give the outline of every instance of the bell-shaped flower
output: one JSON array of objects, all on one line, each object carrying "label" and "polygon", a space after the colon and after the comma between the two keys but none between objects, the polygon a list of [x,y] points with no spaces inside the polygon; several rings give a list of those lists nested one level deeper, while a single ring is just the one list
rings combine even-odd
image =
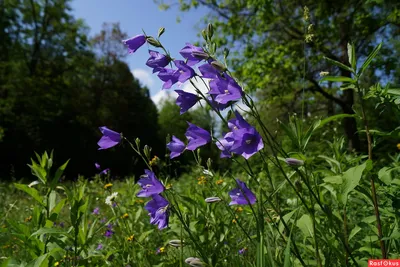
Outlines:
[{"label": "bell-shaped flower", "polygon": [[146,37],[143,35],[138,35],[126,40],[121,41],[128,47],[128,49],[129,53],[133,53],[143,45],[146,41]]},{"label": "bell-shaped flower", "polygon": [[220,78],[212,80],[209,84],[210,86],[210,91],[207,93],[215,96],[215,101],[222,104],[226,104],[230,101],[235,101],[241,99],[243,93],[242,89],[233,79],[229,77],[230,78]]},{"label": "bell-shaped flower", "polygon": [[163,229],[167,227],[168,226],[169,218],[169,214],[168,209],[169,203],[166,199],[161,196],[157,194],[156,195],[152,195],[152,200],[151,200],[145,205],[145,209],[148,211],[151,218],[150,223],[154,225],[158,225],[158,229]]},{"label": "bell-shaped flower", "polygon": [[189,126],[185,134],[186,138],[187,136],[188,142],[187,149],[192,151],[198,148],[199,147],[204,145],[211,141],[211,136],[209,132],[195,125],[188,122]]},{"label": "bell-shaped flower", "polygon": [[[205,54],[203,48],[195,46],[189,43],[187,43],[185,47],[182,49],[181,49],[179,53],[187,60],[187,64],[188,66],[192,66],[204,59],[204,56],[198,56],[201,54]],[[197,53],[192,53],[194,52],[199,52]]]},{"label": "bell-shaped flower", "polygon": [[214,67],[210,64],[206,63],[198,67],[199,70],[202,75],[203,78],[217,79],[221,78],[221,72],[219,71]]},{"label": "bell-shaped flower", "polygon": [[239,187],[234,189],[229,192],[229,195],[232,201],[228,204],[230,205],[243,205],[254,204],[256,201],[256,197],[252,191],[246,186],[246,184],[238,179],[236,179],[236,181]]},{"label": "bell-shaped flower", "polygon": [[246,121],[244,119],[238,111],[235,111],[235,114],[236,118],[234,118],[228,121],[228,126],[231,131],[243,128],[251,128],[252,126]]},{"label": "bell-shaped flower", "polygon": [[183,83],[185,82],[196,75],[195,71],[188,65],[183,61],[181,60],[175,60],[174,63],[178,69],[179,75],[179,79],[178,77],[179,82]]},{"label": "bell-shaped flower", "polygon": [[180,74],[178,70],[175,70],[167,68],[162,68],[161,70],[160,68],[158,75],[157,75],[164,83],[162,88],[165,89],[169,89],[176,83],[177,83],[180,76]]},{"label": "bell-shaped flower", "polygon": [[138,192],[137,197],[149,197],[155,194],[159,194],[163,192],[165,188],[160,181],[156,178],[155,174],[151,171],[146,169],[145,174],[141,176],[141,179],[139,179],[138,183],[142,188],[142,190]]},{"label": "bell-shaped flower", "polygon": [[160,70],[168,65],[171,59],[167,56],[156,51],[150,50],[149,49],[150,58],[147,60],[146,65],[152,68],[153,68],[153,73],[159,72]]},{"label": "bell-shaped flower", "polygon": [[196,104],[200,98],[196,95],[191,93],[186,92],[182,90],[175,90],[175,92],[179,95],[176,101],[176,103],[180,108],[180,114],[182,114],[184,113]]},{"label": "bell-shaped flower", "polygon": [[121,134],[112,130],[109,129],[105,126],[101,127],[99,127],[99,128],[103,135],[101,139],[99,140],[97,144],[100,146],[99,150],[106,149],[110,148],[115,146],[121,142]]},{"label": "bell-shaped flower", "polygon": [[174,136],[172,136],[172,141],[167,144],[167,148],[171,151],[170,158],[172,159],[176,157],[177,157],[183,153],[186,147],[184,143],[181,140]]},{"label": "bell-shaped flower", "polygon": [[259,133],[252,127],[248,128],[244,128],[236,130],[232,132],[233,143],[229,151],[239,155],[241,155],[247,159],[256,153],[264,147],[263,141]]}]

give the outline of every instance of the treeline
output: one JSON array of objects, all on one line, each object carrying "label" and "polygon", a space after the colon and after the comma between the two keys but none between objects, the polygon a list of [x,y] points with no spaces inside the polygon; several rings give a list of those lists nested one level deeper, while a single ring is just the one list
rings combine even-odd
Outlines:
[{"label": "treeline", "polygon": [[139,137],[143,144],[149,144],[157,155],[165,154],[165,138],[160,137],[157,108],[150,99],[148,89],[142,87],[132,75],[128,66],[123,60],[127,52],[120,41],[128,36],[121,32],[118,24],[105,24],[102,31],[93,38],[88,37],[88,29],[82,20],[74,18],[71,14],[70,0],[36,1],[9,0],[0,2],[0,179],[28,177],[30,171],[27,165],[35,151],[39,153],[54,150],[57,164],[71,158],[67,171],[67,178],[75,178],[78,174],[91,176],[97,173],[93,163],[98,162],[104,167],[110,168],[113,176],[121,176],[143,172],[141,163],[128,148],[108,151],[98,151],[97,141],[102,137],[97,127],[107,125],[110,129],[115,129],[132,138]]}]

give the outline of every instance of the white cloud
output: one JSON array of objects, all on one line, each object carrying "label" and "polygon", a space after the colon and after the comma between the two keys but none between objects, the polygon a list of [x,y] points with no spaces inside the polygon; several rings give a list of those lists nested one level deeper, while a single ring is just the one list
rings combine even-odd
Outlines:
[{"label": "white cloud", "polygon": [[135,78],[139,80],[143,85],[148,87],[149,88],[153,86],[154,84],[154,80],[152,76],[152,73],[146,70],[142,69],[132,69],[131,72]]},{"label": "white cloud", "polygon": [[153,96],[151,98],[152,100],[159,109],[160,109],[164,101],[170,99],[176,99],[178,96],[179,95],[172,90],[161,90]]}]

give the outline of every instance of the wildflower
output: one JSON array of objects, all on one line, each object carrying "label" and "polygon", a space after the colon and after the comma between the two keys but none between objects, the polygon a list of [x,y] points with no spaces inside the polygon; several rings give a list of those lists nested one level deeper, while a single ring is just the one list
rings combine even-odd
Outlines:
[{"label": "wildflower", "polygon": [[151,200],[145,205],[145,209],[148,211],[151,218],[150,223],[154,225],[158,225],[158,229],[163,229],[167,227],[168,225],[169,216],[168,209],[169,203],[166,199],[161,196],[156,194],[157,195],[152,195],[152,200]]},{"label": "wildflower", "polygon": [[241,255],[245,254],[245,253],[247,250],[247,248],[245,247],[241,249],[237,252]]},{"label": "wildflower", "polygon": [[105,203],[108,205],[112,206],[113,202],[116,198],[118,194],[118,192],[115,192],[113,193],[109,196],[106,198]]},{"label": "wildflower", "polygon": [[177,157],[182,154],[186,147],[184,143],[176,137],[174,136],[172,136],[172,140],[171,142],[167,144],[167,148],[171,151],[170,158],[172,159],[176,157]]},{"label": "wildflower", "polygon": [[157,76],[161,79],[160,80],[164,82],[162,89],[170,89],[172,86],[173,85],[178,82],[180,75],[179,71],[177,70],[170,69],[166,68],[164,68],[160,70]]},{"label": "wildflower", "polygon": [[217,140],[216,144],[217,146],[221,151],[220,158],[230,158],[232,155],[230,151],[231,148],[234,142],[232,141],[234,141],[232,137],[232,132],[228,132],[230,133],[225,134],[224,138],[222,139]]},{"label": "wildflower", "polygon": [[236,210],[235,211],[239,213],[243,211],[243,208],[242,207],[238,207],[234,209]]},{"label": "wildflower", "polygon": [[107,189],[112,187],[114,185],[111,183],[106,183],[108,184],[104,185],[104,189]]},{"label": "wildflower", "polygon": [[99,243],[96,249],[96,250],[100,250],[103,249],[103,245],[100,243]]},{"label": "wildflower", "polygon": [[156,156],[155,155],[149,163],[150,166],[158,165],[157,164],[159,160],[160,159]]},{"label": "wildflower", "polygon": [[96,163],[95,164],[96,169],[100,170],[101,167],[100,164]]},{"label": "wildflower", "polygon": [[106,231],[104,234],[105,237],[110,238],[111,238],[114,233],[115,232],[110,229],[109,229],[107,230]]},{"label": "wildflower", "polygon": [[180,114],[183,114],[196,104],[200,98],[196,95],[191,93],[186,92],[182,90],[175,90],[175,92],[179,95],[176,101],[176,103],[180,108]]},{"label": "wildflower", "polygon": [[304,161],[302,160],[297,159],[293,158],[286,158],[285,161],[289,166],[294,167],[298,167],[303,165],[304,163]]},{"label": "wildflower", "polygon": [[167,184],[166,188],[167,190],[172,188],[172,184]]},{"label": "wildflower", "polygon": [[30,217],[25,218],[25,222],[30,222],[32,220],[32,216],[28,216]]},{"label": "wildflower", "polygon": [[32,182],[27,186],[31,188],[32,187],[35,185],[40,184],[40,182],[38,181],[34,181]]},{"label": "wildflower", "polygon": [[104,126],[103,127],[99,127],[99,128],[103,135],[101,139],[99,140],[97,144],[100,146],[99,150],[106,149],[113,147],[120,143],[121,139],[121,134],[111,130]]},{"label": "wildflower", "polygon": [[156,254],[164,253],[165,251],[165,247],[161,247],[157,249]]},{"label": "wildflower", "polygon": [[144,201],[140,199],[136,200],[135,201],[135,202],[140,203],[144,203]]},{"label": "wildflower", "polygon": [[104,218],[100,220],[100,224],[101,222],[102,224],[106,222],[107,220],[107,218],[105,216]]},{"label": "wildflower", "polygon": [[219,180],[217,180],[216,183],[217,185],[221,185],[224,181],[221,179]]},{"label": "wildflower", "polygon": [[188,66],[192,66],[196,64],[202,60],[203,58],[204,60],[204,56],[200,57],[199,55],[206,55],[203,49],[203,48],[195,46],[189,43],[187,43],[185,47],[182,49],[181,49],[179,53],[187,60],[187,64]]},{"label": "wildflower", "polygon": [[180,240],[171,240],[170,242],[169,240],[169,245],[173,246],[174,247],[181,247],[183,242]]},{"label": "wildflower", "polygon": [[207,183],[207,178],[206,180],[205,176],[201,176],[196,180],[198,180],[198,184],[201,185],[203,185]]},{"label": "wildflower", "polygon": [[134,240],[134,235],[132,235],[126,238],[128,242],[129,241],[130,242]]},{"label": "wildflower", "polygon": [[234,224],[238,223],[237,222],[236,219],[233,219],[232,222]]},{"label": "wildflower", "polygon": [[207,78],[214,79],[222,78],[221,73],[221,72],[216,69],[213,65],[207,63],[198,67],[199,70],[202,75],[203,78]]},{"label": "wildflower", "polygon": [[210,95],[210,96],[207,97],[207,98],[209,102],[210,106],[216,110],[221,111],[228,107],[231,103],[232,102],[227,102],[226,104],[222,104],[215,101],[215,96]]},{"label": "wildflower", "polygon": [[321,71],[320,74],[321,77],[323,77],[329,74],[329,72],[323,71]]},{"label": "wildflower", "polygon": [[203,174],[213,177],[213,173],[211,171],[204,169],[203,172]]},{"label": "wildflower", "polygon": [[227,79],[221,78],[215,79],[209,82],[210,90],[208,94],[216,96],[215,97],[215,101],[222,104],[226,104],[230,101],[233,101],[241,99],[242,95],[243,92],[241,87],[235,82],[233,78],[227,76],[228,78]]},{"label": "wildflower", "polygon": [[98,174],[101,175],[103,174],[106,175],[109,173],[110,169],[108,168],[105,169]]},{"label": "wildflower", "polygon": [[165,189],[161,182],[156,178],[155,174],[151,171],[146,169],[145,174],[140,177],[143,178],[139,180],[138,183],[142,188],[142,189],[137,195],[137,197],[150,197],[150,196],[155,194],[159,194],[165,190]]},{"label": "wildflower", "polygon": [[221,202],[220,201],[222,200],[218,197],[208,197],[210,198],[206,198],[205,201],[207,203]]},{"label": "wildflower", "polygon": [[186,259],[185,262],[186,263],[193,267],[199,267],[204,266],[200,259],[198,258],[190,257]]},{"label": "wildflower", "polygon": [[169,56],[164,55],[156,51],[149,50],[150,58],[147,60],[146,65],[152,68],[153,68],[153,73],[159,72],[160,70],[169,64],[170,60],[171,60]]},{"label": "wildflower", "polygon": [[59,266],[60,264],[58,261],[54,263],[54,266]]},{"label": "wildflower", "polygon": [[134,53],[138,49],[146,42],[146,37],[143,35],[138,35],[126,40],[121,41],[128,47],[128,52],[130,53]]},{"label": "wildflower", "polygon": [[128,213],[124,213],[121,217],[123,219],[127,219],[129,217]]},{"label": "wildflower", "polygon": [[183,83],[185,82],[196,75],[195,71],[183,61],[181,60],[175,60],[174,63],[175,65],[178,69],[179,76],[178,79],[179,82]]},{"label": "wildflower", "polygon": [[397,147],[400,151],[400,143],[399,144],[398,142]]},{"label": "wildflower", "polygon": [[238,179],[236,179],[236,181],[240,188],[236,188],[232,190],[228,193],[231,198],[231,203],[230,201],[229,205],[241,205],[254,204],[256,201],[256,197],[253,192],[249,189],[247,188],[246,184]]},{"label": "wildflower", "polygon": [[199,147],[204,145],[211,141],[211,136],[209,132],[195,125],[188,122],[189,126],[185,134],[186,138],[187,136],[188,142],[187,149],[192,151],[198,148]]}]

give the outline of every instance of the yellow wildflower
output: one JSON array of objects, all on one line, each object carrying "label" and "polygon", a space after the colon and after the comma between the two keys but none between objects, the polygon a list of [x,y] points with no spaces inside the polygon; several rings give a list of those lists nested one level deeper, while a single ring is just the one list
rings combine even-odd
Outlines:
[{"label": "yellow wildflower", "polygon": [[238,212],[242,212],[243,210],[243,208],[242,207],[239,207],[235,208],[235,211]]},{"label": "yellow wildflower", "polygon": [[129,242],[133,241],[134,237],[134,235],[130,235],[132,236],[127,237],[127,241],[129,241]]},{"label": "yellow wildflower", "polygon": [[232,223],[236,224],[238,222],[234,219],[233,218]]},{"label": "yellow wildflower", "polygon": [[398,142],[397,147],[400,151],[400,143],[399,144]]},{"label": "yellow wildflower", "polygon": [[207,181],[205,177],[206,176],[202,176],[197,179],[198,180],[198,184],[201,185],[207,184],[206,183]]},{"label": "yellow wildflower", "polygon": [[106,183],[108,184],[104,185],[104,189],[107,189],[112,187],[114,185],[111,183]]},{"label": "yellow wildflower", "polygon": [[165,247],[160,247],[159,249],[160,253],[166,252],[165,251]]},{"label": "yellow wildflower", "polygon": [[59,262],[55,262],[54,266],[59,266],[61,264]]},{"label": "yellow wildflower", "polygon": [[172,188],[172,184],[167,184],[166,188],[167,190]]},{"label": "yellow wildflower", "polygon": [[32,216],[30,216],[26,218],[25,221],[26,222],[30,222],[32,220]]},{"label": "yellow wildflower", "polygon": [[149,163],[150,166],[158,165],[157,164],[159,160],[160,159],[156,156],[155,155]]},{"label": "yellow wildflower", "polygon": [[124,213],[121,217],[121,218],[126,219],[129,217],[128,213]]},{"label": "yellow wildflower", "polygon": [[221,179],[219,180],[217,180],[216,183],[217,185],[221,185],[224,181]]},{"label": "yellow wildflower", "polygon": [[136,203],[144,203],[144,201],[140,199],[135,200]]}]

